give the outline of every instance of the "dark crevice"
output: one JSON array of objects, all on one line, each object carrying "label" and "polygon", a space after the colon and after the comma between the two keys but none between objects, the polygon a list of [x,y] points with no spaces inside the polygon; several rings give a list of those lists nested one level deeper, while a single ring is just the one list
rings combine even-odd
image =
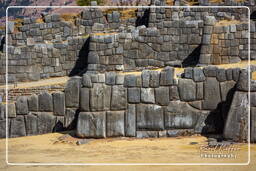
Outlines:
[{"label": "dark crevice", "polygon": [[250,16],[251,21],[252,20],[256,20],[256,11],[253,11]]},{"label": "dark crevice", "polygon": [[197,66],[198,62],[199,63],[201,48],[202,45],[201,44],[193,50],[182,62],[182,67],[193,67]]},{"label": "dark crevice", "polygon": [[143,25],[146,25],[144,26],[148,27],[150,12],[150,9],[146,9],[144,12],[144,15],[142,16],[138,16],[136,20],[136,27]]},{"label": "dark crevice", "polygon": [[2,37],[0,41],[0,51],[4,52],[3,51],[3,50],[5,42],[5,37]]},{"label": "dark crevice", "polygon": [[75,64],[75,65],[69,74],[70,78],[72,76],[81,76],[87,71],[88,63],[89,46],[90,42],[90,36],[86,41],[82,47],[79,52],[78,58]]}]

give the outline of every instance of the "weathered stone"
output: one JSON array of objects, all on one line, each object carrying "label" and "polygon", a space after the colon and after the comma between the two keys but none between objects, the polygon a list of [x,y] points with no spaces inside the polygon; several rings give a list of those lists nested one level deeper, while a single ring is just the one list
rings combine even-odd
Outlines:
[{"label": "weathered stone", "polygon": [[250,136],[251,140],[249,140],[253,143],[256,142],[256,108],[254,107],[249,108],[251,109],[250,115],[251,113],[250,117],[251,115],[250,119],[251,117],[251,127],[250,130],[251,128],[250,134],[251,132]]},{"label": "weathered stone", "polygon": [[37,117],[38,116],[32,113],[30,113],[24,117],[26,118],[25,119],[26,131],[27,136],[33,135],[37,135],[38,133]]},{"label": "weathered stone", "polygon": [[133,137],[136,136],[136,108],[135,104],[129,104],[128,107],[127,112],[126,110],[125,119],[126,117],[125,121],[126,125],[125,123],[125,136]]},{"label": "weathered stone", "polygon": [[249,103],[248,98],[248,94],[249,93],[245,92],[236,91],[230,108],[224,128],[223,135],[225,139],[230,139],[234,141],[238,141],[240,142],[247,141],[248,129],[247,130],[248,124],[248,114],[249,107],[248,109]]},{"label": "weathered stone", "polygon": [[215,77],[207,77],[205,82],[204,83],[204,94],[203,109],[212,110],[216,109],[218,104],[221,102],[220,92],[220,88],[219,83],[216,79]]},{"label": "weathered stone", "polygon": [[124,80],[124,86],[127,87],[136,87],[137,83],[137,79],[136,75],[130,74],[129,75],[125,75]]},{"label": "weathered stone", "polygon": [[174,129],[170,130],[167,130],[167,136],[170,137],[174,137],[185,136],[189,136],[194,134],[194,130],[192,129]]},{"label": "weathered stone", "polygon": [[207,26],[214,26],[216,21],[215,17],[213,16],[205,16],[204,20],[204,24]]},{"label": "weathered stone", "polygon": [[83,111],[90,111],[90,89],[88,88],[81,88],[80,93],[80,110]]},{"label": "weathered stone", "polygon": [[183,101],[191,101],[196,100],[196,84],[193,80],[189,79],[179,79],[178,83],[178,87],[180,98]]},{"label": "weathered stone", "polygon": [[65,116],[64,127],[67,128],[69,130],[70,130],[76,127],[76,122],[75,124],[76,119],[77,111],[78,110],[74,109],[67,108],[65,114],[64,118]]},{"label": "weathered stone", "polygon": [[158,136],[158,131],[137,131],[137,133],[136,137],[139,138],[157,138]]},{"label": "weathered stone", "polygon": [[28,114],[28,106],[27,97],[25,96],[20,96],[17,98],[16,105],[16,111],[17,115],[24,115]]},{"label": "weathered stone", "polygon": [[127,105],[127,89],[122,86],[112,86],[112,90],[111,103],[111,110],[122,110],[126,109]]},{"label": "weathered stone", "polygon": [[65,112],[65,94],[62,92],[56,92],[52,94],[53,100],[53,109],[54,115],[59,116],[64,116]]},{"label": "weathered stone", "polygon": [[71,107],[69,108],[75,107],[79,108],[79,103],[81,82],[81,77],[74,76],[76,77],[72,77],[67,83],[64,92],[65,90],[65,101],[66,107]]},{"label": "weathered stone", "polygon": [[193,71],[193,80],[196,82],[200,82],[205,80],[205,76],[201,68],[194,68]]},{"label": "weathered stone", "polygon": [[226,101],[228,99],[230,100],[232,98],[235,88],[235,86],[236,82],[234,81],[224,81],[226,82],[222,82],[220,83],[221,93],[221,99],[222,101]]},{"label": "weathered stone", "polygon": [[52,132],[56,122],[56,118],[52,113],[46,112],[39,112],[41,113],[37,113],[37,117],[38,133],[41,134],[50,133]]},{"label": "weathered stone", "polygon": [[232,73],[232,77],[234,81],[238,81],[240,72],[240,68],[233,68]]},{"label": "weathered stone", "polygon": [[35,94],[34,94],[28,97],[28,110],[31,111],[38,111],[39,106],[38,103],[38,96]]},{"label": "weathered stone", "polygon": [[[8,103],[7,105],[8,109],[8,113],[7,114],[8,118],[15,118],[16,116],[16,108],[14,103]],[[2,104],[1,107],[2,105],[1,113],[3,114],[1,114],[3,118],[6,118],[6,104]]]},{"label": "weathered stone", "polygon": [[170,101],[175,100],[179,100],[180,99],[179,94],[178,87],[176,86],[170,86]]},{"label": "weathered stone", "polygon": [[219,68],[217,71],[217,77],[216,77],[219,82],[222,82],[227,80],[226,77],[226,70],[222,68]]},{"label": "weathered stone", "polygon": [[56,116],[56,123],[53,129],[53,133],[54,132],[66,131],[65,130],[64,126],[65,120],[64,116]]},{"label": "weathered stone", "polygon": [[159,71],[150,71],[150,73],[149,86],[155,88],[155,87],[159,87],[159,78],[160,74],[159,76]]},{"label": "weathered stone", "polygon": [[143,70],[141,75],[142,79],[142,87],[148,88],[149,86],[150,75],[150,71],[148,70]]},{"label": "weathered stone", "polygon": [[164,128],[164,116],[163,109],[161,106],[148,104],[140,104],[138,105],[137,106],[137,128],[140,129],[158,130],[163,130]]},{"label": "weathered stone", "polygon": [[131,103],[139,103],[140,101],[140,88],[128,88],[128,102]]},{"label": "weathered stone", "polygon": [[116,73],[114,72],[107,72],[105,73],[106,83],[108,85],[115,85],[116,77]]},{"label": "weathered stone", "polygon": [[117,75],[116,76],[116,84],[119,85],[123,85],[124,83],[124,75],[119,74]]},{"label": "weathered stone", "polygon": [[174,72],[174,68],[172,67],[166,67],[161,71],[160,76],[160,85],[171,85],[173,84]]},{"label": "weathered stone", "polygon": [[52,95],[47,92],[45,92],[41,93],[38,97],[39,101],[39,111],[49,112],[53,111],[53,104]]},{"label": "weathered stone", "polygon": [[171,101],[167,107],[165,114],[165,126],[166,128],[185,129],[195,128],[194,127],[197,121],[198,116],[197,115],[198,110],[195,109],[186,103],[184,102],[175,101]]},{"label": "weathered stone", "polygon": [[153,88],[141,88],[141,102],[146,103],[155,103],[155,99],[154,90]]},{"label": "weathered stone", "polygon": [[[0,138],[5,138],[6,136],[6,120],[1,120],[0,121]],[[8,127],[10,127],[10,120],[7,120],[8,122]],[[8,128],[7,132],[9,133],[10,128],[9,130]]]},{"label": "weathered stone", "polygon": [[87,74],[84,74],[82,78],[82,83],[84,87],[91,88],[93,86],[91,81],[91,77]]},{"label": "weathered stone", "polygon": [[209,111],[202,111],[198,116],[198,117],[194,130],[196,131],[194,132],[200,134],[204,133],[207,133],[205,127],[206,129],[206,120],[208,116],[210,113]]},{"label": "weathered stone", "polygon": [[94,88],[90,90],[90,105],[91,111],[101,111],[108,110],[110,109],[111,91],[111,87],[104,84],[96,83],[94,84]]},{"label": "weathered stone", "polygon": [[188,102],[190,105],[191,106],[196,109],[202,110],[202,101],[191,101],[193,102]]},{"label": "weathered stone", "polygon": [[[226,68],[226,77],[228,81],[232,80],[232,76],[233,74],[232,75],[232,71],[233,73],[232,68],[228,68],[227,70]],[[247,80],[248,80],[248,79],[247,78]]]},{"label": "weathered stone", "polygon": [[196,85],[197,90],[196,91],[196,99],[198,100],[202,100],[204,96],[203,92],[204,94],[204,91],[203,82],[198,82]]},{"label": "weathered stone", "polygon": [[109,111],[111,112],[107,112],[107,137],[113,137],[120,136],[124,136],[124,124],[125,120],[124,111]]},{"label": "weathered stone", "polygon": [[206,77],[216,77],[218,68],[214,66],[208,66],[204,68],[203,71]]},{"label": "weathered stone", "polygon": [[11,119],[10,136],[11,138],[15,137],[26,136],[26,131],[25,127],[24,116],[16,116],[16,118]]},{"label": "weathered stone", "polygon": [[78,121],[76,131],[76,135],[81,138],[105,138],[106,136],[106,113],[104,112],[80,112],[78,116]]},{"label": "weathered stone", "polygon": [[158,105],[167,106],[169,103],[169,87],[158,87],[160,88],[155,88],[155,98],[156,102]]},{"label": "weathered stone", "polygon": [[191,67],[187,67],[189,68],[185,68],[184,71],[184,75],[185,77],[183,78],[192,79],[193,75],[193,68]]}]

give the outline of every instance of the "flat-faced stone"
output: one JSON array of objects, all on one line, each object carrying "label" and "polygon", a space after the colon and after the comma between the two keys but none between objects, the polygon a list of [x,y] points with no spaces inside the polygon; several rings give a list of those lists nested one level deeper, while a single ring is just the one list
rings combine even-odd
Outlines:
[{"label": "flat-faced stone", "polygon": [[111,87],[104,84],[96,83],[95,83],[93,88],[90,91],[90,105],[91,111],[104,111],[110,109],[111,91]]},{"label": "flat-faced stone", "polygon": [[153,88],[141,88],[141,102],[146,103],[155,103],[155,99],[154,90]]},{"label": "flat-faced stone", "polygon": [[56,118],[52,113],[46,112],[39,112],[38,114],[37,112],[37,117],[38,133],[41,134],[50,133],[52,132],[56,122]]},{"label": "flat-faced stone", "polygon": [[24,115],[28,114],[28,106],[27,97],[25,96],[20,96],[17,98],[16,105],[16,113],[19,115]]},{"label": "flat-faced stone", "polygon": [[39,111],[49,112],[53,111],[53,104],[52,95],[47,92],[42,92],[44,93],[39,94],[38,98],[39,102]]},{"label": "flat-faced stone", "polygon": [[189,79],[179,79],[178,83],[178,87],[180,98],[180,100],[185,101],[191,101],[196,100],[196,84],[193,80]]},{"label": "flat-faced stone", "polygon": [[111,137],[124,136],[124,126],[125,120],[124,111],[111,111],[107,112],[107,137]]},{"label": "flat-faced stone", "polygon": [[125,114],[125,136],[132,137],[136,136],[136,105],[134,104],[129,104]]},{"label": "flat-faced stone", "polygon": [[80,110],[83,111],[90,111],[90,89],[88,88],[81,88],[80,93]]},{"label": "flat-faced stone", "polygon": [[161,71],[160,76],[160,85],[171,85],[173,84],[174,72],[174,68],[172,67],[166,67]]},{"label": "flat-faced stone", "polygon": [[65,94],[62,92],[56,92],[52,94],[53,98],[53,109],[54,115],[59,116],[64,116],[65,112]]},{"label": "flat-faced stone", "polygon": [[28,110],[31,111],[38,111],[39,106],[38,101],[38,96],[35,94],[34,94],[28,97]]},{"label": "flat-faced stone", "polygon": [[139,103],[140,101],[140,88],[128,88],[128,102],[131,103]]},{"label": "flat-faced stone", "polygon": [[12,118],[11,120],[10,135],[11,138],[15,137],[26,136],[26,131],[24,119],[24,116],[16,116],[16,118]]},{"label": "flat-faced stone", "polygon": [[32,113],[29,113],[29,114],[25,116],[25,120],[26,130],[27,136],[33,135],[37,135],[38,133],[37,117],[38,116]]},{"label": "flat-faced stone", "polygon": [[167,106],[169,103],[169,87],[158,87],[160,88],[155,88],[155,96],[156,104],[163,106]]},{"label": "flat-faced stone", "polygon": [[75,76],[77,77],[73,77],[67,82],[64,92],[65,90],[65,101],[66,107],[71,107],[69,108],[75,107],[79,107],[79,103],[81,82],[81,77],[79,77]]}]

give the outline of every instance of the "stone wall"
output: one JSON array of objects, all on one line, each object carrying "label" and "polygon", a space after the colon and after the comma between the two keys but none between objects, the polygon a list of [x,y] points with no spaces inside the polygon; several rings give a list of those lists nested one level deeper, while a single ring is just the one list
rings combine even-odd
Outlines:
[{"label": "stone wall", "polygon": [[[231,139],[235,141],[246,141],[247,135],[245,129],[247,125],[247,110],[242,110],[248,108],[248,98],[247,94],[248,86],[247,79],[248,74],[247,70],[240,70],[239,68],[221,69],[211,66],[203,68],[186,68],[182,75],[176,78],[173,67],[167,67],[161,70],[143,70],[142,72],[134,73],[107,72],[103,74],[99,74],[89,72],[80,77],[72,77],[67,83],[64,92],[56,92],[51,94],[46,92],[36,95],[18,97],[16,102],[8,104],[8,108],[9,136],[11,137],[40,134],[74,128],[78,137],[102,138],[107,137],[125,136],[132,137],[152,137],[173,136],[217,133],[221,135],[224,129],[224,138]],[[3,103],[1,106],[1,137],[5,137],[5,106]],[[251,102],[254,103],[255,87],[255,81],[252,80],[251,96],[252,98]],[[251,116],[252,120],[251,129],[255,130],[254,117],[254,113],[252,112]],[[236,107],[242,100],[241,109]],[[237,127],[237,131],[231,130],[233,126]],[[256,106],[252,104],[251,111]],[[233,119],[235,118],[242,120],[241,122]],[[244,138],[237,139],[237,135]],[[252,135],[252,142],[256,138]],[[243,122],[243,128],[239,125]]]}]

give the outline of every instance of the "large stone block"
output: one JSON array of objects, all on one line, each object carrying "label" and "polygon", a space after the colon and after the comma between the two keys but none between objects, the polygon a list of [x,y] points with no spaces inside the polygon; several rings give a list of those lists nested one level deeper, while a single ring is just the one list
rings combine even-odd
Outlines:
[{"label": "large stone block", "polygon": [[127,111],[126,109],[125,119],[126,117],[125,121],[126,125],[125,123],[125,136],[133,137],[136,136],[136,105],[134,104],[129,104],[128,107]]},{"label": "large stone block", "polygon": [[205,80],[205,76],[202,69],[200,68],[194,68],[193,71],[193,80],[196,82],[200,82]]},{"label": "large stone block", "polygon": [[224,81],[226,82],[222,82],[220,83],[221,95],[221,99],[222,101],[226,101],[228,99],[230,100],[232,98],[235,88],[236,82],[234,81]]},{"label": "large stone block", "polygon": [[178,88],[180,96],[180,100],[185,101],[191,101],[196,100],[196,84],[193,80],[189,79],[179,79],[178,82]]},{"label": "large stone block", "polygon": [[7,117],[8,115],[8,118],[15,118],[16,116],[16,107],[14,103],[8,103],[7,105],[5,104],[1,104],[2,108],[1,106],[1,114],[3,118],[2,119],[6,118],[6,105],[8,109]]},{"label": "large stone block", "polygon": [[15,137],[26,136],[26,131],[24,119],[24,116],[18,116],[15,118],[11,119],[10,136],[11,138]]},{"label": "large stone block", "polygon": [[190,129],[194,128],[198,118],[197,112],[198,114],[199,110],[197,110],[189,105],[185,102],[175,101],[171,101],[167,107],[166,109],[165,116],[165,127],[169,129]]},{"label": "large stone block", "polygon": [[90,105],[91,111],[103,111],[108,110],[110,109],[111,91],[111,87],[104,84],[96,83],[95,82],[93,89],[90,90]]},{"label": "large stone block", "polygon": [[27,97],[25,96],[20,96],[17,98],[16,105],[16,113],[19,115],[24,115],[28,114],[28,106]]},{"label": "large stone block", "polygon": [[76,130],[76,134],[78,137],[85,138],[105,138],[106,136],[106,113],[104,112],[80,112],[78,116],[78,121]]},{"label": "large stone block", "polygon": [[111,137],[124,136],[124,133],[125,115],[124,111],[109,111],[111,112],[107,112],[107,137]]},{"label": "large stone block", "polygon": [[138,138],[158,138],[158,131],[137,131],[136,136]]},{"label": "large stone block", "polygon": [[163,106],[167,106],[169,103],[169,87],[158,87],[160,88],[155,88],[155,99],[157,104]]},{"label": "large stone block", "polygon": [[250,114],[251,122],[251,126],[250,124],[251,128],[250,127],[251,130],[250,134],[251,138],[250,136],[251,140],[250,141],[254,143],[256,142],[256,107],[252,107],[250,109],[252,110],[250,112],[251,116]]},{"label": "large stone block", "polygon": [[128,88],[128,102],[131,103],[139,103],[140,101],[140,88]]},{"label": "large stone block", "polygon": [[159,87],[160,77],[159,71],[152,71],[154,70],[150,71],[150,73],[149,86],[155,88],[155,87]]},{"label": "large stone block", "polygon": [[[0,120],[0,138],[5,138],[6,136],[6,120]],[[10,120],[8,120],[8,125],[10,128]],[[9,129],[7,131],[9,134]]]},{"label": "large stone block", "polygon": [[80,93],[80,110],[83,111],[90,111],[90,89],[88,88],[81,88]]},{"label": "large stone block", "polygon": [[170,94],[170,101],[175,100],[179,100],[180,99],[179,94],[178,87],[176,86],[170,86],[170,92],[169,90]]},{"label": "large stone block", "polygon": [[65,101],[66,107],[71,107],[69,108],[75,107],[79,107],[79,99],[81,83],[81,78],[76,76],[77,77],[73,77],[67,82],[64,92],[65,90]]},{"label": "large stone block", "polygon": [[127,89],[122,86],[116,85],[117,86],[112,86],[112,90],[111,103],[111,110],[122,110],[126,109],[127,105]]},{"label": "large stone block", "polygon": [[224,127],[223,136],[225,139],[229,139],[235,141],[242,142],[247,141],[248,129],[248,124],[249,106],[248,93],[246,92],[236,91],[234,95],[234,97],[228,113],[227,119]]},{"label": "large stone block", "polygon": [[37,114],[37,118],[38,132],[40,134],[50,133],[53,132],[53,128],[54,128],[56,122],[56,118],[52,113],[48,112],[38,112],[40,113],[35,113]]},{"label": "large stone block", "polygon": [[26,133],[28,136],[33,135],[34,135],[38,134],[38,130],[37,119],[37,115],[33,114],[34,113],[29,113],[29,114],[25,116]]},{"label": "large stone block", "polygon": [[39,101],[39,111],[49,112],[53,111],[53,104],[52,95],[47,92],[45,92],[41,93],[38,97]]},{"label": "large stone block", "polygon": [[38,111],[39,106],[38,103],[38,96],[35,94],[34,94],[28,97],[28,110],[31,111]]},{"label": "large stone block", "polygon": [[64,122],[64,127],[68,129],[69,130],[70,130],[76,127],[76,121],[77,109],[75,109],[67,108],[65,114],[64,119],[65,117]]},{"label": "large stone block", "polygon": [[124,86],[127,87],[136,87],[137,85],[137,79],[136,75],[130,74],[129,75],[125,75],[124,80]]},{"label": "large stone block", "polygon": [[82,78],[82,83],[84,87],[91,88],[93,85],[92,84],[90,75],[86,74],[84,74]]},{"label": "large stone block", "polygon": [[146,103],[155,103],[155,99],[154,90],[153,88],[141,88],[141,102]]},{"label": "large stone block", "polygon": [[166,67],[161,71],[160,76],[160,85],[171,85],[173,84],[174,74],[174,68],[172,67]]},{"label": "large stone block", "polygon": [[163,130],[164,128],[164,114],[163,109],[161,106],[149,104],[138,104],[136,108],[137,108],[137,128],[140,129],[157,130]]},{"label": "large stone block", "polygon": [[217,106],[221,101],[220,88],[219,83],[216,79],[215,77],[207,77],[205,82],[204,83],[204,94],[203,109],[209,110],[213,110],[217,108]]},{"label": "large stone block", "polygon": [[142,79],[142,87],[148,88],[149,86],[150,75],[150,71],[148,70],[143,70],[141,75]]},{"label": "large stone block", "polygon": [[64,116],[65,112],[65,94],[62,92],[56,92],[52,94],[53,98],[53,109],[54,115],[59,116]]}]

